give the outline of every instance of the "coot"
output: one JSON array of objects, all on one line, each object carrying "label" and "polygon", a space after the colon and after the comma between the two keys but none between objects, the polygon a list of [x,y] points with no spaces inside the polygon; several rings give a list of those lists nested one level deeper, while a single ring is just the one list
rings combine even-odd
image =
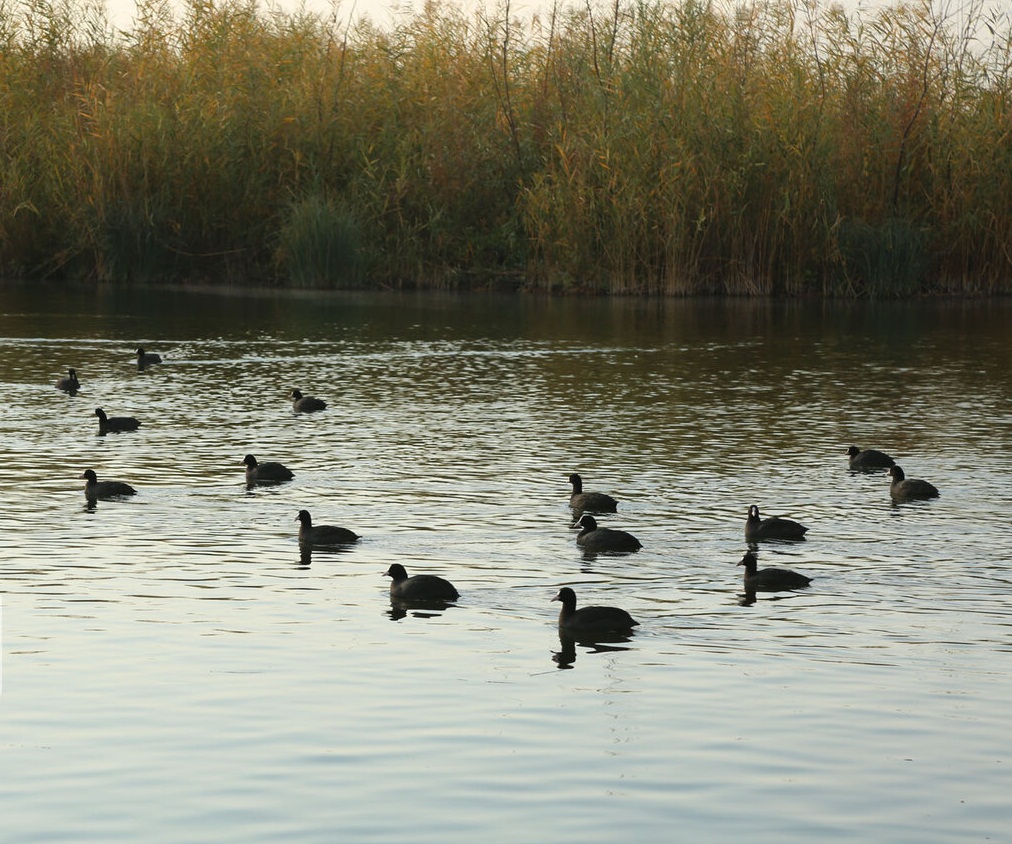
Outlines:
[{"label": "coot", "polygon": [[923,500],[939,497],[939,490],[929,482],[918,479],[907,479],[902,468],[897,465],[890,468],[889,473],[892,479],[890,490],[893,500],[898,501]]},{"label": "coot", "polygon": [[792,570],[774,567],[768,567],[761,570],[757,570],[757,557],[753,551],[747,551],[738,565],[744,566],[744,584],[746,591],[767,591],[771,592],[792,590],[808,587],[813,579]]},{"label": "coot", "polygon": [[299,413],[319,411],[326,409],[327,403],[321,399],[311,396],[304,396],[299,389],[292,389],[289,398],[292,402],[294,412]]},{"label": "coot", "polygon": [[80,476],[87,480],[84,490],[86,498],[90,500],[106,499],[115,497],[135,495],[136,491],[131,485],[118,481],[98,481],[96,473],[92,469],[88,469]]},{"label": "coot", "polygon": [[598,492],[583,492],[583,484],[581,475],[574,473],[569,476],[569,481],[572,485],[572,491],[570,499],[570,505],[572,509],[585,512],[608,513],[616,512],[618,502],[613,496]]},{"label": "coot", "polygon": [[562,606],[559,614],[558,625],[561,630],[577,635],[631,632],[639,624],[628,612],[620,608],[607,606],[588,606],[576,609],[577,600],[574,590],[569,587],[562,587],[552,600],[561,602]]},{"label": "coot", "polygon": [[246,467],[246,480],[248,485],[280,483],[291,480],[294,476],[292,472],[281,463],[275,462],[258,463],[257,459],[251,454],[247,454],[242,461]]},{"label": "coot", "polygon": [[102,408],[96,408],[95,413],[99,421],[99,434],[105,434],[111,432],[135,431],[140,425],[140,421],[133,417],[108,417]]},{"label": "coot", "polygon": [[299,511],[296,520],[300,521],[299,538],[300,544],[315,545],[337,545],[354,543],[359,539],[358,535],[346,528],[329,525],[321,525],[313,526],[310,512],[304,509]]},{"label": "coot", "polygon": [[148,365],[161,364],[163,359],[156,353],[147,353],[143,347],[138,347],[136,351],[138,367],[143,368]]},{"label": "coot", "polygon": [[847,451],[849,458],[849,467],[853,470],[866,470],[892,467],[895,463],[894,459],[883,452],[872,449],[866,449],[862,450],[852,444]]},{"label": "coot", "polygon": [[583,515],[577,524],[583,528],[577,537],[577,544],[590,551],[616,551],[620,552],[633,551],[639,550],[643,546],[636,537],[626,531],[598,526],[595,517],[588,515]]},{"label": "coot", "polygon": [[72,394],[80,390],[80,384],[75,369],[69,368],[67,376],[59,378],[55,384],[57,388]]},{"label": "coot", "polygon": [[420,574],[409,577],[403,565],[396,563],[391,565],[385,574],[392,578],[390,586],[390,595],[391,599],[407,601],[456,601],[459,597],[459,593],[452,583],[438,576],[427,574]]},{"label": "coot", "polygon": [[761,520],[758,505],[750,505],[745,528],[745,537],[747,541],[755,541],[771,539],[801,540],[808,531],[807,527],[795,521],[774,516]]}]

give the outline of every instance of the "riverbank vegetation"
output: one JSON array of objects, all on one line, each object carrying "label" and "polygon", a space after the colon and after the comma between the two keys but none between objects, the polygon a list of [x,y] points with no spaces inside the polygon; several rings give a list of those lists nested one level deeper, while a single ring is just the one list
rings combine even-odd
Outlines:
[{"label": "riverbank vegetation", "polygon": [[521,18],[506,3],[474,12],[436,2],[383,28],[364,21],[262,10],[249,0],[191,0],[177,17],[162,0],[142,0],[130,31],[112,32],[101,9],[67,0],[0,0],[0,275],[118,282],[215,282],[317,286],[503,286],[614,293],[887,296],[1012,292],[1012,28],[1008,14],[977,4],[938,7],[932,0],[855,14],[810,0],[734,2],[623,0],[546,7]]}]

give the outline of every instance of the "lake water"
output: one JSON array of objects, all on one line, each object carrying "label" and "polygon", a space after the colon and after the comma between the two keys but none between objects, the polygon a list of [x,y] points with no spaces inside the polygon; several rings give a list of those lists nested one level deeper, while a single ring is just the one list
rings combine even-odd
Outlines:
[{"label": "lake water", "polygon": [[[1009,538],[1012,504],[1012,310],[1009,302],[870,304],[582,300],[417,294],[249,295],[7,288],[0,291],[0,336],[3,643],[0,754],[5,841],[732,842],[966,842],[1007,840],[1012,819],[1012,613]],[[806,542],[759,545],[759,566],[787,566],[815,578],[810,590],[742,598],[743,523],[750,503],[809,525]],[[599,521],[634,532],[645,547],[634,555],[585,557],[575,544],[567,478],[620,498],[618,512]],[[570,584],[582,603],[621,605],[642,623],[626,642],[561,642],[553,595]],[[940,499],[893,506],[885,474],[851,474],[844,451],[851,444],[882,449],[942,490]],[[392,608],[384,571],[392,563],[451,579],[462,594],[454,607]],[[300,555],[295,517],[299,509],[363,535],[354,548]],[[245,489],[244,454],[289,465],[296,479],[278,487]],[[85,506],[82,471],[134,484],[137,497]],[[143,420],[139,432],[98,437],[95,407]],[[329,402],[326,412],[296,417],[286,397],[293,386]],[[136,346],[163,354],[165,364],[137,371]],[[53,387],[71,366],[83,385],[74,397]]]}]

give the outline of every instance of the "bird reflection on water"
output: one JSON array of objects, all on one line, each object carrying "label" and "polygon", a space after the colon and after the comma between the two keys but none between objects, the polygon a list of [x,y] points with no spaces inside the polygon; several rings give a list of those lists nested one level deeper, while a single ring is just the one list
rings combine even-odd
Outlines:
[{"label": "bird reflection on water", "polygon": [[441,617],[446,610],[453,608],[457,605],[451,602],[430,600],[426,601],[415,601],[391,600],[391,604],[386,613],[392,621],[399,621],[410,614],[412,617],[425,619]]},{"label": "bird reflection on water", "polygon": [[343,546],[339,545],[331,546],[316,546],[300,544],[299,549],[299,557],[298,568],[309,568],[313,561],[313,557],[314,553],[326,555],[338,555],[350,553],[354,550],[352,546]]},{"label": "bird reflection on water", "polygon": [[625,634],[598,634],[588,638],[583,636],[577,637],[560,630],[559,635],[560,648],[552,653],[552,660],[560,670],[573,668],[577,657],[577,645],[586,648],[588,653],[611,653],[631,650],[631,648],[620,646],[631,641],[633,635]]}]

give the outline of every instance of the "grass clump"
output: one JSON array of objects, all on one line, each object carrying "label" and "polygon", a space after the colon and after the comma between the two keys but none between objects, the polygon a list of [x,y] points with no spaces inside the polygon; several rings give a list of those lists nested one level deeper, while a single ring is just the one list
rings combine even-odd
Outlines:
[{"label": "grass clump", "polygon": [[875,227],[860,220],[849,220],[840,227],[839,242],[846,274],[851,283],[871,296],[881,298],[896,298],[914,295],[928,283],[924,233],[916,229],[906,219],[888,219]]},{"label": "grass clump", "polygon": [[927,292],[1008,292],[1012,286],[1012,29],[1008,13],[971,0],[956,11],[923,0],[854,14],[816,0],[615,0],[557,5],[519,19],[507,1],[473,12],[436,1],[382,29],[368,21],[261,10],[254,0],[190,0],[177,18],[163,0],[141,0],[131,31],[112,32],[101,7],[62,0],[0,0],[0,273],[116,281],[199,280],[308,286],[505,285],[569,291],[664,294],[907,296]]},{"label": "grass clump", "polygon": [[278,257],[283,266],[284,273],[296,286],[313,288],[348,287],[360,283],[362,263],[359,229],[352,215],[318,194],[311,194],[301,200],[291,203],[287,217],[281,226],[279,234]]}]

